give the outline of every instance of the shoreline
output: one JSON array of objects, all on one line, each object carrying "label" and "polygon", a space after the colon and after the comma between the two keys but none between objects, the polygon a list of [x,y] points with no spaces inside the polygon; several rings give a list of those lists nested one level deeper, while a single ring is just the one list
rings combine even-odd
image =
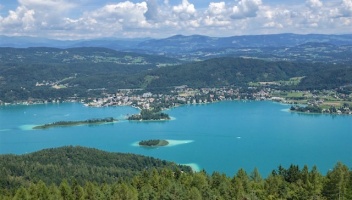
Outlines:
[{"label": "shoreline", "polygon": [[[249,102],[266,101],[274,103],[278,103],[282,105],[292,106],[293,105],[297,105],[297,104],[285,102],[278,101],[270,99],[260,100],[255,100],[235,99],[231,100],[227,99],[223,100],[222,100],[210,102],[197,103],[185,104],[180,104],[170,107],[166,108],[162,108],[162,111],[166,111],[174,109],[179,107],[188,106],[207,105],[215,103],[228,102],[234,102],[238,101],[243,102]],[[69,100],[71,101],[54,102],[32,103],[28,104],[23,102],[21,103],[8,103],[0,104],[0,108],[3,106],[31,106],[35,105],[58,104],[73,103],[77,103],[81,104],[86,107],[93,107],[97,108],[106,107],[121,107],[126,106],[134,108],[139,110],[143,110],[139,107],[134,105],[115,105],[95,106],[87,105],[87,104],[80,101],[75,101]],[[352,116],[352,113],[348,114],[349,113],[325,113],[311,112],[307,112],[293,111],[288,108],[291,113],[312,114],[328,115],[347,116]],[[151,120],[129,120],[127,121],[142,122],[156,122],[160,121],[164,122],[166,121],[170,121],[173,119],[169,118],[171,119]],[[305,104],[298,104],[304,106],[308,106]]]}]

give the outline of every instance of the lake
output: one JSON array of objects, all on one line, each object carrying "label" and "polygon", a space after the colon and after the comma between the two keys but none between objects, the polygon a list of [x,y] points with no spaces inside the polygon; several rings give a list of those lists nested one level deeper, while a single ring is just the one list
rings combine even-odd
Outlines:
[{"label": "lake", "polygon": [[[77,145],[95,148],[112,152],[125,152],[146,155],[182,164],[189,164],[196,170],[204,169],[209,173],[217,171],[233,176],[239,168],[244,168],[249,174],[256,166],[263,176],[267,176],[272,170],[277,168],[280,164],[287,168],[291,164],[299,164],[302,168],[305,163],[310,167],[317,165],[319,170],[324,174],[340,160],[351,168],[352,164],[352,116],[347,116],[292,113],[288,111],[290,105],[285,105],[268,101],[245,102],[241,101],[229,101],[210,104],[182,106],[165,111],[173,118],[169,121],[157,122],[132,122],[125,120],[127,115],[138,113],[137,109],[130,107],[105,107],[101,108],[87,107],[79,103],[48,104],[24,106],[0,106],[0,154],[25,154],[43,149],[68,145]],[[70,127],[58,127],[45,130],[32,130],[32,126],[61,121],[73,121],[111,117],[119,119],[117,123],[98,125],[86,125]],[[145,148],[137,146],[138,140],[165,139],[170,141],[171,146],[155,148]]]}]

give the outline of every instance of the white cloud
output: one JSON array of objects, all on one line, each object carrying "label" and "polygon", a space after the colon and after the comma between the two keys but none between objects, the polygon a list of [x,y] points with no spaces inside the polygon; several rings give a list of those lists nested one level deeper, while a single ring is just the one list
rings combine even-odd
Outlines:
[{"label": "white cloud", "polygon": [[85,13],[86,18],[91,17],[102,23],[118,23],[122,24],[126,26],[139,26],[143,27],[146,22],[144,14],[147,12],[147,6],[146,2],[138,3],[135,4],[129,1],[125,1],[127,2],[121,2],[121,3],[105,5],[104,7],[92,12]]},{"label": "white cloud", "polygon": [[308,0],[306,3],[309,7],[314,9],[317,8],[321,8],[323,5],[323,3],[319,0]]},{"label": "white cloud", "polygon": [[194,5],[189,3],[188,0],[182,0],[182,4],[178,5],[173,7],[173,11],[176,13],[180,13],[195,14],[196,10],[194,6]]},{"label": "white cloud", "polygon": [[232,10],[233,10],[232,16],[231,17],[235,19],[241,18],[254,17],[257,15],[257,12],[262,4],[261,0],[240,0],[237,5],[234,6]]},{"label": "white cloud", "polygon": [[161,20],[160,15],[160,11],[161,13],[157,0],[148,0],[146,1],[147,5],[147,12],[143,15],[145,16],[147,20],[152,21],[159,21]]},{"label": "white cloud", "polygon": [[352,15],[352,0],[343,0],[342,5],[340,9],[340,12],[341,16],[346,17],[351,17]]},{"label": "white cloud", "polygon": [[231,11],[232,10],[228,9],[225,2],[218,2],[220,3],[211,2],[206,12],[205,11],[205,15],[203,18],[203,24],[206,26],[216,26],[220,27],[223,26],[227,26],[231,24],[229,14]]},{"label": "white cloud", "polygon": [[196,13],[196,10],[193,4],[189,3],[188,0],[182,0],[182,3],[176,6],[173,6],[172,9],[174,16],[175,16],[179,19],[183,21],[190,20],[195,17]]},{"label": "white cloud", "polygon": [[193,29],[201,26],[200,25],[201,16],[199,16],[197,11],[195,8],[194,4],[190,4],[188,0],[182,0],[182,3],[178,5],[172,7],[169,13],[172,13],[164,16],[165,23],[162,25],[171,25],[170,29],[171,28],[174,28],[175,30],[189,29]]},{"label": "white cloud", "polygon": [[14,11],[9,11],[9,12],[8,16],[4,18],[0,18],[1,26],[4,29],[6,29],[6,31],[17,30],[22,32],[23,31],[27,31],[32,29],[35,27],[34,22],[35,24],[34,14],[35,16],[35,11],[33,10],[29,10],[23,7],[19,7]]},{"label": "white cloud", "polygon": [[211,15],[222,15],[226,13],[227,11],[225,2],[221,2],[217,3],[212,2],[209,4],[208,13]]},{"label": "white cloud", "polygon": [[267,22],[269,23],[265,23],[263,26],[263,27],[268,28],[283,28],[283,25],[279,23],[273,22]]},{"label": "white cloud", "polygon": [[183,0],[178,4],[172,4],[167,0],[154,0],[122,1],[85,9],[84,4],[94,0],[20,0],[17,9],[9,10],[0,17],[0,34],[11,35],[35,35],[47,37],[59,37],[63,39],[100,37],[163,37],[175,34],[200,34],[218,36],[225,36],[239,34],[255,34],[289,32],[300,33],[351,33],[352,17],[352,0],[337,0],[333,1],[313,0],[307,0],[303,3],[293,6],[265,4],[260,0],[220,0],[209,3],[208,7],[199,9],[193,4],[194,0]]}]

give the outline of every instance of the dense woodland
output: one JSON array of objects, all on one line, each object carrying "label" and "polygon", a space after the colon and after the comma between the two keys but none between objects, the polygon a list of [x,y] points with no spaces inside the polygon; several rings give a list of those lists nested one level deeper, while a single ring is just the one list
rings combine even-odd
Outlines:
[{"label": "dense woodland", "polygon": [[95,125],[105,123],[111,123],[117,120],[112,117],[108,117],[106,118],[94,119],[90,119],[82,121],[60,121],[47,124],[39,125],[32,128],[34,129],[45,129],[57,127],[71,126],[86,125]]},{"label": "dense woodland", "polygon": [[142,110],[141,110],[140,114],[135,114],[128,117],[128,120],[138,120],[136,121],[143,120],[170,120],[170,118],[168,114],[162,112],[157,110],[152,110],[144,109]]},{"label": "dense woodland", "polygon": [[324,177],[314,165],[310,170],[307,166],[300,167],[296,165],[291,165],[287,168],[280,166],[266,177],[262,177],[256,167],[251,173],[240,169],[232,177],[218,172],[208,173],[204,171],[192,173],[188,167],[182,167],[172,163],[151,158],[129,154],[123,154],[109,153],[97,150],[80,147],[65,147],[61,148],[44,150],[34,153],[19,156],[11,155],[0,155],[0,190],[0,199],[125,199],[233,199],[247,200],[264,199],[314,199],[345,200],[352,199],[352,171],[342,163],[338,163]]},{"label": "dense woodland", "polygon": [[115,153],[110,153],[95,149],[80,147],[74,147],[71,146],[67,147],[57,148],[42,150],[34,153],[21,155],[0,155],[0,189],[15,189],[21,186],[28,186],[32,183],[40,180],[47,184],[60,184],[63,179],[67,179],[76,178],[79,184],[83,184],[87,181],[102,183],[107,183],[111,184],[122,179],[129,179],[136,175],[141,171],[150,169],[151,168],[156,169],[169,168],[173,170],[180,170],[190,172],[191,168],[184,166],[179,166],[173,163],[149,157],[131,154]]},{"label": "dense woodland", "polygon": [[293,77],[304,77],[298,85],[283,86],[279,89],[333,89],[343,86],[351,85],[352,75],[352,64],[326,64],[320,63],[280,62],[267,61],[256,59],[230,58],[216,58],[199,62],[181,64],[181,61],[161,56],[154,56],[132,53],[125,53],[103,48],[79,48],[71,49],[37,48],[20,49],[10,48],[0,48],[0,102],[11,102],[35,99],[48,100],[58,99],[95,97],[105,93],[115,93],[118,89],[135,88],[140,88],[155,92],[162,92],[174,86],[185,85],[192,87],[244,86],[248,86],[248,82],[288,80]]},{"label": "dense woodland", "polygon": [[[144,79],[139,74],[158,67],[159,65],[163,66],[172,65],[182,62],[175,59],[159,56],[155,56],[132,53],[118,52],[113,50],[102,48],[80,48],[68,49],[46,48],[39,48],[18,49],[14,48],[0,48],[0,100],[7,102],[12,102],[18,100],[27,100],[31,98],[48,100],[53,99],[66,99],[69,97],[84,97],[100,95],[104,91],[116,92],[116,88],[138,88],[143,83]],[[62,88],[53,88],[54,85],[62,85]]]},{"label": "dense woodland", "polygon": [[140,146],[153,147],[166,146],[170,143],[166,140],[154,139],[150,140],[143,140],[139,142],[139,143]]}]

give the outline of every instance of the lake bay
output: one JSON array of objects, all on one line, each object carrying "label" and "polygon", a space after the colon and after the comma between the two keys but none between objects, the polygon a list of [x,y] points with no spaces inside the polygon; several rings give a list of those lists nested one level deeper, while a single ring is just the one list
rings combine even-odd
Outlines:
[{"label": "lake bay", "polygon": [[[287,112],[290,106],[266,101],[247,102],[239,101],[233,101],[209,104],[184,106],[171,109],[166,111],[173,119],[169,121],[157,122],[132,122],[125,120],[127,115],[135,114],[140,111],[131,107],[105,107],[101,108],[87,107],[79,103],[48,104],[25,106],[0,106],[0,154],[25,154],[43,149],[71,145],[77,145],[96,148],[112,152],[121,152],[141,154],[171,161],[182,164],[190,164],[195,168],[204,169],[209,173],[217,171],[233,176],[239,168],[244,168],[249,174],[256,166],[264,177],[281,164],[286,168],[291,164],[298,164],[301,168],[306,163],[310,168],[316,164],[319,170],[324,174],[340,160],[350,168],[352,164],[352,116],[311,114],[303,114]],[[76,121],[107,117],[113,117],[119,120],[115,123],[99,125],[87,125],[67,127],[59,127],[43,130],[32,130],[32,126],[61,121]],[[155,148],[144,148],[136,145],[139,140],[163,139],[171,141],[170,146]]]}]

